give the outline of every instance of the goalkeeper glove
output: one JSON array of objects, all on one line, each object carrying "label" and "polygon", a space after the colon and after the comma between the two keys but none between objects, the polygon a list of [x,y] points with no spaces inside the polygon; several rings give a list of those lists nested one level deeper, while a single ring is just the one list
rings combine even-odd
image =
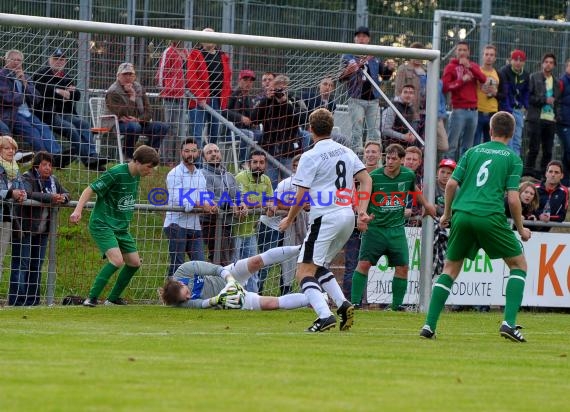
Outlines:
[{"label": "goalkeeper glove", "polygon": [[217,295],[215,296],[210,298],[209,301],[209,306],[212,307],[221,306],[221,295]]},{"label": "goalkeeper glove", "polygon": [[222,298],[222,307],[225,309],[241,309],[243,304],[243,295],[242,293],[238,291],[237,293],[227,294],[223,297]]},{"label": "goalkeeper glove", "polygon": [[245,292],[243,286],[238,282],[234,279],[230,279],[232,280],[229,280],[224,288],[221,292],[221,293],[235,290],[239,293],[244,294]]},{"label": "goalkeeper glove", "polygon": [[210,306],[220,306],[225,309],[241,309],[243,302],[242,297],[243,299],[243,294],[238,291],[233,293],[228,294],[227,292],[222,291],[217,295],[209,299]]}]

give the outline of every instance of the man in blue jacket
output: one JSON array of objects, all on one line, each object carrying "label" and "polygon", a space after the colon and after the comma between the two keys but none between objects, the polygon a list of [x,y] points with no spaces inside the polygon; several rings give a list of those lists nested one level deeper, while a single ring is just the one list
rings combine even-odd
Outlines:
[{"label": "man in blue jacket", "polygon": [[66,71],[67,57],[64,51],[59,48],[54,50],[48,60],[47,64],[43,66],[34,74],[33,78],[36,89],[43,98],[35,105],[34,112],[42,121],[51,126],[54,131],[66,137],[71,141],[73,154],[79,155],[83,164],[90,170],[105,171],[106,159],[99,159],[96,149],[94,138],[90,130],[90,124],[76,113],[75,104],[81,97],[81,92],[76,88],[73,80]]},{"label": "man in blue jacket", "polygon": [[[379,102],[380,94],[376,87],[380,84],[381,80],[387,80],[391,77],[396,65],[392,62],[385,64],[374,56],[365,56],[345,54],[342,58],[345,69],[338,80],[348,82],[348,109],[352,125],[352,139],[351,148],[355,151],[363,147],[363,126],[366,121],[367,141],[380,141],[379,124]],[[367,27],[361,26],[354,33],[354,43],[366,45],[370,43],[370,32]],[[365,72],[370,76],[372,82],[366,77]]]},{"label": "man in blue jacket", "polygon": [[508,146],[512,148],[517,154],[521,155],[521,147],[524,124],[524,115],[523,110],[528,109],[529,99],[529,73],[523,70],[526,60],[526,55],[524,51],[516,49],[511,52],[510,64],[504,66],[499,72],[500,82],[499,81],[500,88],[497,96],[500,111],[507,111],[513,115],[516,123],[515,132]]}]

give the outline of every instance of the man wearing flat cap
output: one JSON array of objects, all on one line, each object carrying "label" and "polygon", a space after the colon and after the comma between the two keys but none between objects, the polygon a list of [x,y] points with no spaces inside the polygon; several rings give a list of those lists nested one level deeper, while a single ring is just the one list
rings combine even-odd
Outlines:
[{"label": "man wearing flat cap", "polygon": [[106,159],[99,158],[96,150],[95,141],[90,129],[90,123],[78,115],[75,109],[75,103],[81,99],[81,92],[76,88],[74,80],[67,74],[66,65],[68,61],[65,50],[56,47],[52,52],[46,65],[40,68],[33,76],[37,91],[43,96],[42,100],[37,102],[34,107],[34,112],[57,133],[68,138],[72,143],[71,151],[73,155],[78,155],[85,166],[90,170],[105,171]]},{"label": "man wearing flat cap", "polygon": [[500,88],[497,98],[499,102],[499,110],[511,113],[515,119],[516,125],[513,137],[508,144],[516,154],[521,154],[521,148],[524,123],[524,111],[528,110],[529,96],[529,73],[523,69],[527,58],[524,51],[516,49],[511,52],[510,59],[510,63],[501,68],[499,72]]},{"label": "man wearing flat cap", "polygon": [[[395,68],[393,62],[385,64],[374,56],[346,54],[341,57],[345,69],[338,80],[347,82],[349,96],[348,109],[352,125],[352,139],[351,148],[355,151],[362,148],[364,144],[363,137],[364,127],[366,123],[366,136],[368,141],[380,141],[379,122],[379,102],[380,94],[377,88],[382,80],[389,80]],[[370,44],[370,32],[368,27],[362,26],[354,32],[354,43],[365,45]],[[369,75],[372,80],[370,81],[365,73]]]},{"label": "man wearing flat cap", "polygon": [[161,140],[168,134],[169,129],[169,125],[165,123],[152,120],[150,103],[145,90],[142,86],[136,79],[136,73],[133,63],[125,62],[120,64],[117,70],[117,80],[109,88],[106,93],[106,104],[109,111],[118,116],[120,132],[125,136],[124,145],[124,154],[126,159],[132,159],[137,139],[139,135],[145,135],[149,140],[147,144],[158,151],[160,147]]}]

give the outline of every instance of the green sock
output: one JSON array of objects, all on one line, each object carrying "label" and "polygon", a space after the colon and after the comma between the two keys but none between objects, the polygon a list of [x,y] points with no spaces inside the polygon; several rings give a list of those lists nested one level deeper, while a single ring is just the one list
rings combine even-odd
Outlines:
[{"label": "green sock", "polygon": [[95,299],[98,298],[104,288],[108,282],[111,276],[116,272],[118,268],[108,261],[101,269],[94,281],[89,294],[89,298]]},{"label": "green sock", "polygon": [[362,300],[362,296],[368,280],[368,276],[357,271],[354,271],[352,280],[351,295],[351,304],[360,304]]},{"label": "green sock", "polygon": [[441,274],[433,287],[432,294],[426,319],[426,324],[435,332],[439,316],[451,291],[454,280],[447,274]]},{"label": "green sock", "polygon": [[131,279],[139,268],[138,266],[136,267],[125,265],[119,273],[117,280],[115,284],[108,297],[108,301],[114,301],[118,299],[122,293],[129,283]]},{"label": "green sock", "polygon": [[392,309],[396,310],[402,305],[406,291],[407,285],[407,279],[397,277],[393,277],[392,284],[392,292],[393,296]]},{"label": "green sock", "polygon": [[506,291],[506,302],[504,312],[504,319],[511,327],[515,327],[516,317],[522,301],[525,284],[526,272],[520,269],[512,269],[507,282]]}]

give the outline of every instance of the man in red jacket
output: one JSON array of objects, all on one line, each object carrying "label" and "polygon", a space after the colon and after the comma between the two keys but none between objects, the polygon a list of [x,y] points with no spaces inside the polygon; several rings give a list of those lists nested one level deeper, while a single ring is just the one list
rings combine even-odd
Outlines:
[{"label": "man in red jacket", "polygon": [[448,130],[449,150],[444,157],[456,160],[472,146],[478,122],[477,101],[477,88],[478,82],[482,84],[486,83],[487,79],[477,64],[469,60],[470,51],[468,43],[464,41],[459,41],[455,50],[456,58],[452,59],[449,64],[445,67],[442,79],[443,85],[443,93],[451,93],[452,112],[449,120]]},{"label": "man in red jacket", "polygon": [[[216,143],[220,135],[219,128],[219,120],[207,110],[208,106],[219,113],[227,107],[228,100],[231,94],[231,79],[232,75],[229,56],[217,48],[215,43],[202,43],[199,47],[191,50],[187,62],[186,85],[191,94],[189,106],[190,136],[195,138],[199,147],[203,148],[202,139],[203,130],[206,123],[210,124],[208,135],[209,143]],[[205,28],[203,32],[215,32],[210,28]]]},{"label": "man in red jacket", "polygon": [[181,142],[187,135],[185,116],[186,111],[185,106],[185,65],[188,52],[181,45],[181,41],[173,39],[163,53],[159,62],[156,78],[160,90],[159,94],[162,100],[162,104],[165,110],[165,121],[170,123],[170,133],[168,137],[162,140],[160,150],[163,162],[167,164],[174,164],[178,163],[179,146]]}]

